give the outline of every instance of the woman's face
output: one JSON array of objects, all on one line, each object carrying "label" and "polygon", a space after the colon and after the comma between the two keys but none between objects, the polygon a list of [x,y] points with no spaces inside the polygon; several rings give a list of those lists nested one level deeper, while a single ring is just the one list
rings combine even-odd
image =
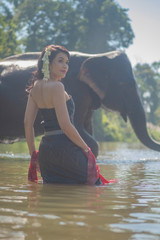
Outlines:
[{"label": "woman's face", "polygon": [[66,54],[62,52],[59,52],[53,60],[51,64],[50,65],[50,75],[51,79],[58,81],[65,77],[66,73],[67,73],[68,69],[69,60]]}]

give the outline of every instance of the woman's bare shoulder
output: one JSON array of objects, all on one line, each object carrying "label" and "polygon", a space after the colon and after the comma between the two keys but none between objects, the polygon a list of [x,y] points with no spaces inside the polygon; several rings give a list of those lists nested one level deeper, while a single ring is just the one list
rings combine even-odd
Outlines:
[{"label": "woman's bare shoulder", "polygon": [[55,96],[59,94],[63,94],[65,91],[63,83],[59,82],[52,82],[47,86],[49,87],[49,91],[53,93],[54,93]]},{"label": "woman's bare shoulder", "polygon": [[63,83],[59,82],[55,82],[51,84],[50,91],[50,97],[51,95],[54,103],[54,106],[56,109],[57,103],[59,104],[61,101],[65,101],[65,91]]},{"label": "woman's bare shoulder", "polygon": [[53,82],[49,84],[51,85],[50,86],[53,90],[58,91],[62,91],[63,90],[64,92],[64,87],[63,83],[59,82]]},{"label": "woman's bare shoulder", "polygon": [[59,90],[61,90],[59,91],[64,90],[64,86],[63,83],[59,82],[43,82],[41,81],[40,83],[40,81],[36,83],[32,89],[33,90],[40,89],[38,88],[47,89],[51,89],[52,91],[55,90],[55,91]]}]

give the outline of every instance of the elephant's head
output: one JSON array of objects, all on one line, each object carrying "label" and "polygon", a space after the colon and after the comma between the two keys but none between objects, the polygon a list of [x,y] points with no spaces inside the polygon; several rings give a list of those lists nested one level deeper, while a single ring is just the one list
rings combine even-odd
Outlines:
[{"label": "elephant's head", "polygon": [[128,117],[137,136],[142,143],[153,150],[160,151],[160,144],[154,141],[149,137],[146,126],[146,121],[145,114],[137,89],[137,85],[134,78],[132,70],[131,65],[125,53],[118,51],[117,51],[99,55],[89,58],[82,64],[80,74],[80,80],[88,85],[97,95],[100,98],[103,109],[104,108],[119,112],[126,123]]}]

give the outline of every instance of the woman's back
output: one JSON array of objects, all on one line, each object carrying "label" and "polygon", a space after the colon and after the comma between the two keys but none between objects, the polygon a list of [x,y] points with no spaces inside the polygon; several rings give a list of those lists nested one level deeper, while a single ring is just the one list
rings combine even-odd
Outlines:
[{"label": "woman's back", "polygon": [[[38,108],[42,109],[47,108],[47,109],[51,108],[55,108],[54,95],[55,92],[59,91],[59,86],[62,85],[64,85],[60,82],[49,81],[47,82],[41,81],[37,81],[34,86],[32,90],[31,91],[30,95],[31,95]],[[70,97],[65,91],[65,98],[67,102],[70,98]]]}]

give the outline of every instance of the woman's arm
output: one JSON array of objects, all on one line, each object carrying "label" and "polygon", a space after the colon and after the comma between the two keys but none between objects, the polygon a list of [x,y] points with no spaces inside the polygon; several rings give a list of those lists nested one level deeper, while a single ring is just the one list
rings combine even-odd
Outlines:
[{"label": "woman's arm", "polygon": [[38,108],[36,104],[33,100],[31,96],[29,94],[29,96],[26,108],[24,120],[24,124],[26,140],[28,145],[30,155],[32,155],[32,153],[36,150],[35,148],[34,133],[34,129],[33,127],[35,119],[37,114]]},{"label": "woman's arm", "polygon": [[87,145],[81,137],[77,130],[76,129],[71,122],[69,117],[68,110],[66,104],[66,100],[65,96],[64,87],[62,83],[60,83],[56,85],[56,88],[54,88],[53,98],[56,114],[58,121],[59,124],[64,133],[66,134],[68,138],[85,151],[88,151],[88,147]]}]

